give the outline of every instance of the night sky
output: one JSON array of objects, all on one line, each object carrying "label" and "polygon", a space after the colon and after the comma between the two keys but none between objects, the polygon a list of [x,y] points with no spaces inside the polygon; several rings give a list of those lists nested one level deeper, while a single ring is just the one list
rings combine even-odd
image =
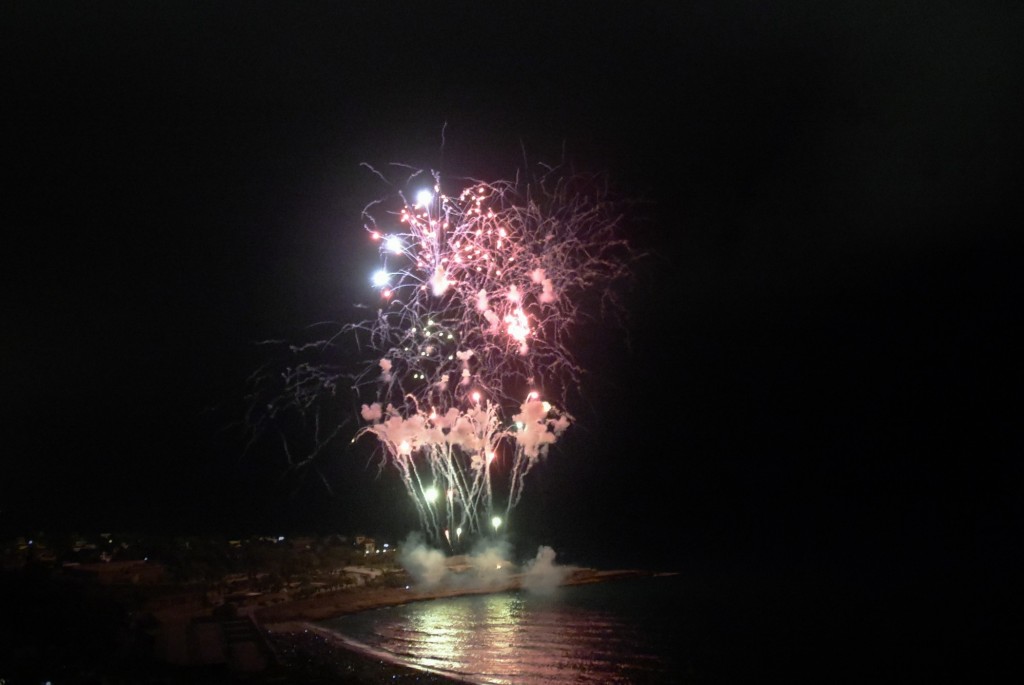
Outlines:
[{"label": "night sky", "polygon": [[305,324],[338,317],[375,297],[367,279],[378,260],[359,213],[382,190],[362,165],[408,164],[454,177],[509,178],[523,165],[567,159],[578,168],[607,174],[612,189],[635,202],[623,229],[645,257],[635,269],[626,331],[585,335],[578,350],[590,369],[579,424],[528,479],[517,542],[550,544],[571,560],[675,567],[722,564],[851,569],[850,573],[914,575],[981,568],[991,580],[1017,573],[1022,524],[1020,326],[1021,186],[1024,145],[1024,5],[1008,2],[710,2],[602,3],[103,3],[15,2],[3,11],[4,214],[0,529],[8,536],[49,529],[241,533],[315,530],[399,536],[417,523],[396,480],[367,469],[368,450],[338,450],[312,468],[287,472],[283,455],[269,446],[242,454],[245,378],[264,361],[256,341],[297,335]]}]

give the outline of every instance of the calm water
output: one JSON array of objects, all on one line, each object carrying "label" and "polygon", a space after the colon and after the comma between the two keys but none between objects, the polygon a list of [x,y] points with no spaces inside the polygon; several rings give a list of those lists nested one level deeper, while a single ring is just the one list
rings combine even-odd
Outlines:
[{"label": "calm water", "polygon": [[514,683],[518,685],[570,683],[671,683],[686,680],[687,658],[680,617],[683,582],[679,575],[606,581],[592,585],[560,587],[550,597],[521,592],[478,595],[420,602],[331,619],[319,624],[401,663],[436,670],[476,683]]},{"label": "calm water", "polygon": [[506,593],[427,601],[337,618],[320,624],[381,656],[405,664],[438,671],[469,682],[526,685],[570,683],[698,684],[719,683],[917,683],[956,682],[1004,682],[987,676],[1012,652],[1015,672],[1020,672],[1019,640],[1010,644],[1010,632],[1001,635],[985,629],[985,611],[970,619],[977,596],[965,607],[952,587],[939,598],[932,585],[886,583],[857,574],[843,576],[818,569],[771,568],[761,564],[744,569],[613,580],[591,585],[558,588],[553,596]]}]

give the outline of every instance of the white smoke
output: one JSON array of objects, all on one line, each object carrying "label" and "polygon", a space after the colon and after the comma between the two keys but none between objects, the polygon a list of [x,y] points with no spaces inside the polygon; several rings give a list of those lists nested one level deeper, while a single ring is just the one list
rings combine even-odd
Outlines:
[{"label": "white smoke", "polygon": [[421,532],[411,533],[399,547],[398,561],[412,578],[418,590],[449,589],[480,590],[499,590],[507,586],[517,568],[509,561],[510,545],[505,541],[481,543],[470,554],[450,559],[440,550],[429,547],[423,540]]},{"label": "white smoke", "polygon": [[570,571],[568,567],[557,566],[555,562],[556,552],[549,546],[539,546],[536,558],[525,564],[522,582],[523,589],[529,592],[542,595],[550,595],[564,582]]},{"label": "white smoke", "polygon": [[470,555],[469,560],[475,572],[475,577],[471,581],[474,586],[483,588],[500,587],[507,583],[512,570],[512,566],[508,559],[510,555],[510,545],[506,542],[491,542],[475,548]]},{"label": "white smoke", "polygon": [[[511,547],[507,541],[489,541],[481,543],[469,555],[448,559],[442,551],[428,547],[424,542],[420,533],[413,533],[400,545],[398,561],[413,579],[418,590],[452,589],[457,590],[501,590],[507,588],[518,568],[509,561]],[[535,558],[525,563],[522,567],[520,576],[522,589],[532,594],[550,596],[568,578],[572,570],[572,566],[560,566],[555,563],[556,552],[550,546],[540,546]]]},{"label": "white smoke", "polygon": [[420,534],[414,532],[399,546],[399,562],[413,578],[416,585],[423,589],[429,589],[439,585],[445,580],[448,573],[444,554],[440,550],[428,548],[423,542]]}]

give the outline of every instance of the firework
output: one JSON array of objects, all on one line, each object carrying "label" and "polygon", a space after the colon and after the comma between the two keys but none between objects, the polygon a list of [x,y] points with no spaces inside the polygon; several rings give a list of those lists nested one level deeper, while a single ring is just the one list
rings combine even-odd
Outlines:
[{"label": "firework", "polygon": [[[488,183],[472,180],[456,180],[450,193],[438,173],[418,171],[406,177],[391,195],[366,206],[363,213],[367,236],[379,249],[380,264],[366,285],[376,294],[370,318],[309,327],[316,339],[302,344],[267,340],[284,358],[253,373],[247,424],[254,440],[269,430],[281,437],[290,470],[318,464],[349,419],[359,422],[351,442],[372,437],[380,469],[396,470],[417,509],[425,534],[453,548],[475,536],[508,528],[512,509],[519,503],[528,474],[575,421],[565,408],[579,393],[584,371],[572,351],[582,335],[597,339],[622,310],[619,287],[637,256],[621,236],[622,206],[611,200],[600,176],[564,175],[548,167],[539,178]],[[351,394],[355,410],[339,411],[338,400]]]},{"label": "firework", "polygon": [[358,339],[360,348],[380,352],[353,381],[360,396],[372,391],[374,400],[361,405],[362,427],[355,436],[373,435],[381,447],[382,465],[397,469],[428,533],[451,544],[450,529],[483,530],[482,520],[503,509],[505,521],[522,495],[526,475],[574,421],[562,406],[571,390],[578,388],[583,372],[572,353],[572,343],[585,321],[601,323],[601,315],[617,305],[615,286],[629,275],[631,249],[618,233],[621,215],[598,178],[549,174],[533,183],[468,181],[449,195],[438,173],[414,173],[392,202],[376,202],[363,211],[369,237],[378,242],[382,265],[370,281],[381,297],[375,318],[343,327]]}]

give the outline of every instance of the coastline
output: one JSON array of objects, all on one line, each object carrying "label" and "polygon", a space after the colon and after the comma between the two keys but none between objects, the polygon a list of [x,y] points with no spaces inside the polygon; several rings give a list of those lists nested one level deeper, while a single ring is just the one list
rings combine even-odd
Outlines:
[{"label": "coastline", "polygon": [[265,628],[268,640],[277,653],[279,665],[301,682],[309,682],[318,675],[326,680],[352,685],[383,682],[396,683],[410,682],[420,685],[480,685],[475,681],[435,669],[400,662],[394,655],[381,651],[310,622],[297,621],[277,624]]},{"label": "coastline", "polygon": [[[424,588],[414,586],[342,589],[303,599],[296,599],[274,605],[253,609],[252,616],[263,628],[280,627],[294,623],[317,622],[352,613],[413,602],[475,594],[486,594],[521,590],[524,586],[524,574],[514,574],[505,579],[479,583],[465,582],[443,583],[437,586]],[[619,570],[601,571],[591,568],[567,567],[567,576],[559,582],[558,586],[571,586],[628,578],[657,575],[651,572],[636,570]]]},{"label": "coastline", "polygon": [[[199,592],[157,593],[142,599],[134,585],[107,585],[76,575],[42,572],[38,566],[23,570],[8,570],[1,574],[0,605],[6,607],[0,622],[0,679],[9,682],[59,682],[76,685],[104,682],[150,685],[211,685],[242,680],[250,685],[372,685],[382,682],[428,685],[465,685],[468,681],[454,675],[419,670],[401,662],[394,654],[379,653],[318,626],[317,621],[385,606],[465,595],[516,591],[523,587],[523,575],[512,575],[488,584],[472,571],[454,571],[446,578],[449,583],[429,590],[375,585],[322,592],[312,597],[262,605],[252,599],[213,608]],[[660,574],[637,571],[601,571],[568,567],[559,585],[573,585]]]},{"label": "coastline", "polygon": [[[478,585],[444,585],[428,589],[400,588],[363,588],[337,591],[320,596],[262,608],[252,613],[276,653],[277,660],[289,671],[302,672],[307,679],[318,673],[326,681],[333,677],[345,683],[405,682],[432,685],[463,685],[477,683],[460,675],[404,663],[392,654],[373,649],[357,641],[321,627],[316,623],[338,616],[407,603],[477,594],[490,594],[523,590],[523,576],[517,573],[500,582]],[[571,567],[558,586],[569,586],[611,581],[621,579],[663,575],[639,570],[599,571],[595,569]]]}]

